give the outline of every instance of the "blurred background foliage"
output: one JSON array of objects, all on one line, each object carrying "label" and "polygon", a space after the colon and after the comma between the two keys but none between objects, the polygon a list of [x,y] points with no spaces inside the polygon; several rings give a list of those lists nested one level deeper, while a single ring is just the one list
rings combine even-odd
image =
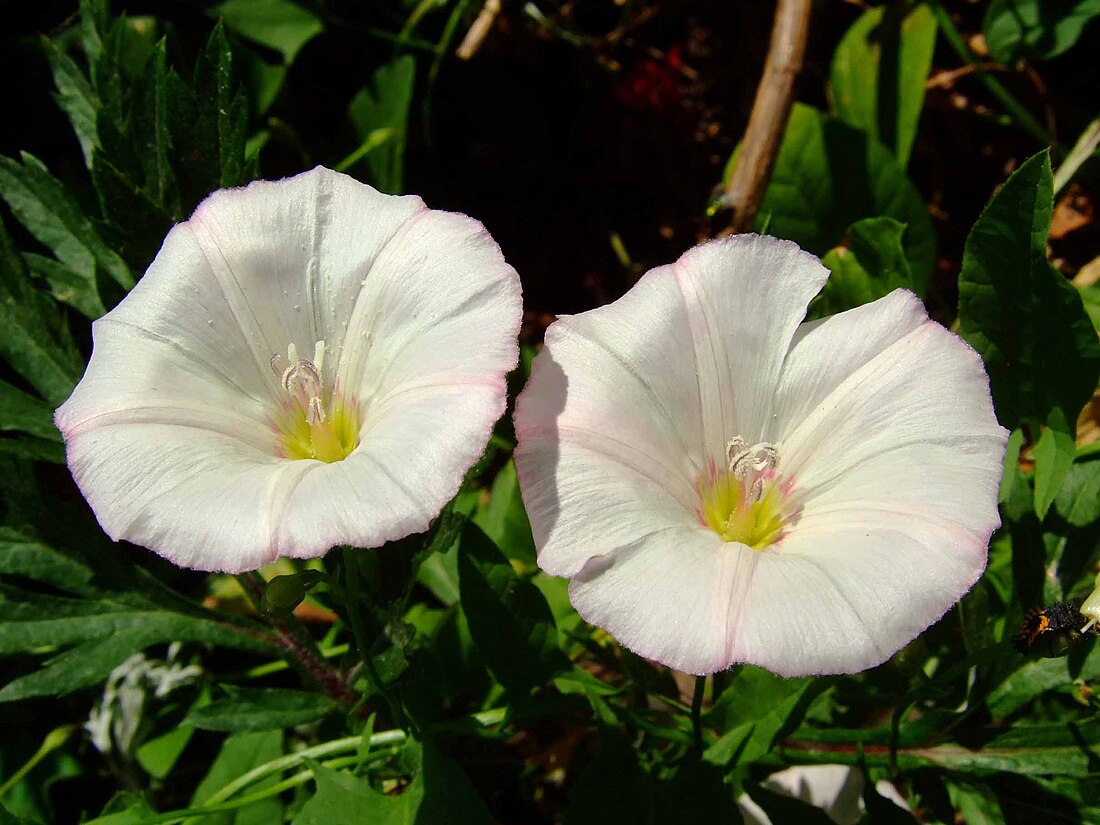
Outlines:
[{"label": "blurred background foliage", "polygon": [[[810,315],[839,312],[903,286],[921,293],[936,318],[960,333],[985,357],[1000,421],[1013,432],[1001,494],[1004,527],[994,537],[987,574],[954,610],[889,662],[860,676],[783,680],[750,666],[715,675],[702,699],[701,742],[691,721],[692,684],[623,650],[572,612],[562,582],[540,574],[510,455],[514,437],[506,416],[460,494],[428,533],[371,553],[334,552],[321,563],[279,566],[239,579],[178,571],[142,549],[108,542],[70,480],[51,413],[78,381],[90,350],[90,322],[116,304],[149,264],[166,232],[212,190],[327,164],[390,192],[419,192],[432,207],[464,211],[484,221],[524,280],[526,315],[513,398],[552,314],[580,311],[617,298],[649,267],[667,262],[723,227],[722,181],[732,172],[768,41],[773,4],[623,0],[503,2],[474,55],[456,56],[485,6],[472,0],[241,0],[71,4],[50,0],[7,11],[0,66],[0,477],[0,822],[657,822],[700,818],[738,822],[745,794],[776,823],[825,821],[821,810],[779,792],[771,776],[789,764],[850,764],[863,790],[850,821],[951,823],[1100,822],[1096,640],[1073,632],[1044,634],[1028,656],[1011,645],[1028,610],[1090,593],[1100,560],[1100,418],[1095,393],[1100,365],[1100,238],[1096,224],[1099,4],[1090,0],[870,4],[825,0],[815,3],[805,68],[756,229],[792,239],[821,256],[834,274]],[[887,781],[910,812],[878,795]]]}]

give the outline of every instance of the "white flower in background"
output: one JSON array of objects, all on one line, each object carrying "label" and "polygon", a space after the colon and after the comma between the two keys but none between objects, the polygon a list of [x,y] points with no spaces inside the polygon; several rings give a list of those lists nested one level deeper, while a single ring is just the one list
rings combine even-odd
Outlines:
[{"label": "white flower in background", "polygon": [[480,455],[505,404],[505,373],[516,364],[521,305],[519,280],[481,224],[463,215],[428,210],[419,198],[387,196],[344,175],[320,168],[289,179],[218,192],[203,201],[190,220],[173,228],[146,274],[126,299],[93,326],[94,350],[85,377],[56,415],[75,479],[108,535],[149,547],[180,566],[235,572],[256,568],[280,556],[315,557],[338,543],[370,548],[424,529],[458,489],[464,474]]},{"label": "white flower in background", "polygon": [[120,754],[130,754],[142,720],[147,698],[163,699],[178,688],[194,683],[203,673],[198,665],[183,665],[176,660],[181,647],[175,642],[168,647],[166,660],[147,659],[140,651],[112,670],[105,684],[103,694],[91,712],[84,726],[94,746],[102,753],[109,753],[117,749]]},{"label": "white flower in background", "polygon": [[881,663],[943,614],[982,574],[990,534],[999,524],[996,504],[1006,433],[996,422],[980,357],[955,336],[930,320],[916,296],[901,290],[871,304],[800,326],[808,304],[829,275],[819,261],[787,241],[748,235],[704,243],[670,266],[649,271],[624,297],[610,305],[554,322],[516,408],[517,470],[543,570],[571,579],[569,593],[577,612],[641,655],[694,675],[716,672],[736,662],[752,662],[785,676],[858,671]]},{"label": "white flower in background", "polygon": [[[862,774],[850,766],[827,764],[821,765],[794,766],[770,775],[763,784],[767,789],[820,808],[836,825],[855,825],[862,820],[865,810],[863,799],[864,782]],[[736,800],[746,825],[772,825],[772,821],[761,807],[745,793]],[[891,783],[880,779],[875,786],[875,792],[897,805],[903,811],[910,811],[908,804]]]}]

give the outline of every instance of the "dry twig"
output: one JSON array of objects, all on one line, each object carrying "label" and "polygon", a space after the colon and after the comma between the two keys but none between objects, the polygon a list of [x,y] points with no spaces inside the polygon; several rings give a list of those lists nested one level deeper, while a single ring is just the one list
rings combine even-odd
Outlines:
[{"label": "dry twig", "polygon": [[802,67],[811,8],[811,0],[779,0],[767,58],[757,90],[737,165],[726,187],[723,202],[734,211],[727,234],[749,230],[766,189],[793,101],[794,83]]}]

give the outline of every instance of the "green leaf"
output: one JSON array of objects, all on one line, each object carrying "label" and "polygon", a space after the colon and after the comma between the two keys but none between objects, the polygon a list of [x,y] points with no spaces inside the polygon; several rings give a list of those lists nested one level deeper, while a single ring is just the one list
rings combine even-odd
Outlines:
[{"label": "green leaf", "polygon": [[1092,393],[1100,376],[1100,345],[1075,288],[1047,262],[1046,246],[1052,212],[1052,174],[1047,150],[1026,161],[994,196],[973,227],[966,242],[959,284],[959,323],[961,336],[982,355],[988,372],[998,418],[1005,427],[1013,428],[1023,421],[1046,422],[1052,410],[1059,407],[1067,422],[1073,422]]},{"label": "green leaf", "polygon": [[53,411],[52,406],[39,399],[29,395],[4,381],[0,380],[0,431],[21,431],[50,441],[61,442],[61,436],[53,422]]},{"label": "green leaf", "polygon": [[935,16],[925,4],[915,5],[896,1],[864,12],[847,31],[834,54],[830,74],[830,87],[835,110],[840,119],[868,133],[892,151],[902,169],[907,166],[924,99],[925,82],[931,66],[936,36]]},{"label": "green leaf", "polygon": [[323,24],[313,13],[289,0],[229,0],[213,9],[214,14],[221,17],[228,29],[253,41],[281,53],[286,64],[291,64],[302,47],[323,31]]},{"label": "green leaf", "polygon": [[[783,680],[759,668],[745,666],[730,683],[720,699],[725,711],[716,707],[723,716],[729,729],[704,752],[703,760],[722,768],[734,764],[751,764],[770,752],[777,738],[795,729],[802,721],[811,703],[827,686],[826,679],[801,679]],[[750,698],[749,707],[737,708],[737,697]]]},{"label": "green leaf", "polygon": [[403,825],[407,823],[452,823],[456,825],[488,825],[492,820],[482,801],[461,768],[431,742],[420,743],[410,739],[401,757],[413,775],[410,784],[398,795],[387,795],[374,790],[366,779],[337,772],[318,764],[313,763],[317,792],[302,808],[292,825],[325,825],[360,822],[376,825]]},{"label": "green leaf", "polygon": [[905,226],[890,218],[880,217],[862,220],[852,225],[847,232],[848,246],[836,247],[823,257],[822,261],[832,272],[824,288],[811,305],[809,315],[813,317],[834,314],[878,299],[898,288],[912,289],[913,285],[903,246]]},{"label": "green leaf", "polygon": [[[225,739],[217,756],[206,775],[195,790],[191,802],[192,806],[200,805],[227,784],[253,769],[282,756],[283,752],[283,736],[280,730],[234,734]],[[283,806],[274,795],[233,811],[225,811],[188,821],[196,825],[266,825],[283,821]],[[249,792],[259,792],[276,784],[279,780],[278,775],[273,774],[249,786]]]},{"label": "green leaf", "polygon": [[0,575],[17,575],[53,585],[61,589],[78,594],[92,592],[90,585],[93,574],[91,569],[46,545],[7,527],[0,527]]},{"label": "green leaf", "polygon": [[189,201],[203,197],[214,189],[238,186],[246,181],[245,148],[247,125],[247,102],[234,76],[232,52],[220,21],[215,27],[196,66],[192,85],[195,99],[194,128],[188,141],[180,146],[181,166],[185,169],[192,163],[202,171],[190,173],[196,180],[187,193]]},{"label": "green leaf", "polygon": [[1063,657],[1030,659],[1024,660],[1020,667],[1010,674],[985,697],[984,704],[993,720],[1006,719],[1033,700],[1049,691],[1070,684],[1078,678],[1088,681],[1100,678],[1100,645],[1093,645],[1086,658],[1077,667],[1071,658]]},{"label": "green leaf", "polygon": [[[904,246],[915,291],[922,295],[932,274],[936,249],[935,233],[921,197],[887,148],[865,133],[808,106],[796,102],[791,113],[768,188],[758,213],[757,230],[762,231],[767,223],[767,233],[792,240],[819,256],[841,243],[849,226],[864,218],[886,216],[906,225]],[[737,150],[726,167],[727,182],[740,155]]]},{"label": "green leaf", "polygon": [[962,817],[964,823],[982,823],[986,825],[1002,825],[1005,821],[996,797],[992,790],[987,785],[980,783],[966,783],[950,781],[946,784],[951,804]]},{"label": "green leaf", "polygon": [[544,683],[558,674],[573,668],[558,646],[558,636],[552,613],[543,595],[533,584],[519,576],[507,559],[478,526],[469,522],[465,528],[459,549],[458,565],[461,600],[475,644],[496,678],[509,690],[524,692]]},{"label": "green leaf", "polygon": [[1074,460],[1076,453],[1075,439],[1072,426],[1066,419],[1064,412],[1059,408],[1054,408],[1047,419],[1047,425],[1035,446],[1034,452],[1035,466],[1034,478],[1035,484],[1035,511],[1040,520],[1044,518],[1051,504],[1058,494]]},{"label": "green leaf", "polygon": [[1075,44],[1090,21],[1100,13],[1100,0],[993,0],[986,9],[982,27],[985,40],[991,57],[998,62],[1013,62],[1019,59],[1049,59],[1065,52]]},{"label": "green leaf", "polygon": [[1062,485],[1059,489],[1054,503],[1057,511],[1072,527],[1085,527],[1100,519],[1100,460],[1093,459],[1076,463],[1071,466]]},{"label": "green leaf", "polygon": [[216,700],[189,713],[184,723],[200,729],[231,732],[238,731],[255,731],[289,727],[314,721],[333,710],[333,703],[328,697],[321,694],[294,690],[271,688],[248,689],[233,688],[229,699]]},{"label": "green leaf", "polygon": [[28,269],[47,283],[55,299],[76,309],[87,318],[94,320],[107,312],[101,300],[95,280],[70,268],[54,259],[32,253],[24,252],[23,256]]},{"label": "green leaf", "polygon": [[348,106],[348,114],[360,140],[365,141],[379,129],[393,129],[393,135],[372,151],[365,154],[371,180],[379,190],[392,194],[402,193],[404,185],[404,155],[407,138],[409,112],[415,79],[415,59],[409,55],[403,55],[385,64],[375,71],[370,82],[353,97]]},{"label": "green leaf", "polygon": [[139,85],[140,99],[136,102],[131,132],[135,152],[143,165],[143,189],[151,201],[172,218],[181,218],[179,198],[171,162],[173,155],[172,137],[169,130],[169,89],[166,42],[162,39],[157,45],[146,66],[144,82]]},{"label": "green leaf", "polygon": [[0,437],[0,454],[31,461],[42,461],[57,464],[65,464],[65,454],[63,446],[55,442],[29,437]]},{"label": "green leaf", "polygon": [[133,276],[123,260],[103,242],[90,219],[65,189],[37,158],[24,151],[21,164],[8,157],[0,156],[0,193],[16,217],[34,237],[50,249],[61,262],[87,279],[94,281],[97,267],[101,269],[121,286],[128,289],[134,284]]},{"label": "green leaf", "polygon": [[535,548],[530,526],[520,493],[514,461],[510,460],[498,473],[492,484],[488,504],[478,508],[473,519],[508,557],[530,567],[536,567]]},{"label": "green leaf", "polygon": [[94,600],[33,594],[0,585],[0,656],[27,652],[39,648],[76,646],[46,661],[43,668],[8,683],[0,691],[0,703],[44,695],[62,695],[98,683],[130,655],[153,644],[169,642],[191,642],[218,645],[234,649],[270,653],[273,646],[263,634],[223,622],[164,610],[134,594],[105,594]]},{"label": "green leaf", "polygon": [[135,758],[142,768],[152,776],[162,780],[167,777],[193,736],[195,728],[187,725],[180,725],[159,736],[142,743],[135,753]]},{"label": "green leaf", "polygon": [[50,299],[33,288],[23,258],[15,248],[5,226],[0,220],[0,356],[51,404],[59,404],[68,397],[83,371],[84,365],[68,334],[63,317]]},{"label": "green leaf", "polygon": [[101,105],[97,95],[84,73],[70,57],[48,38],[42,37],[42,45],[51,68],[56,89],[55,100],[68,117],[81,147],[86,165],[90,168],[92,153],[97,141],[96,132],[97,113]]}]

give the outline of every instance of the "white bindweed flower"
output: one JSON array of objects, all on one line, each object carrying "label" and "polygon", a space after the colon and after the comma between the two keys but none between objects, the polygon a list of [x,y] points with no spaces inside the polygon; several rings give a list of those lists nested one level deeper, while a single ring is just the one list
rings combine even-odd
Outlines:
[{"label": "white bindweed flower", "polygon": [[336,544],[373,547],[427,528],[480,455],[505,404],[505,373],[515,365],[521,312],[520,281],[482,225],[464,215],[428,210],[419,198],[387,196],[342,174],[319,168],[292,178],[213,193],[189,219],[173,228],[142,280],[116,308],[93,325],[94,350],[85,375],[69,400],[56,413],[73,475],[107,534],[151,548],[180,566],[235,572],[257,568],[279,556],[315,557]]},{"label": "white bindweed flower", "polygon": [[990,535],[999,523],[996,504],[1006,433],[996,422],[980,357],[928,316],[918,299],[906,290],[821,321],[799,324],[829,274],[817,259],[788,242],[748,235],[704,243],[670,266],[650,270],[620,301],[552,323],[516,412],[518,474],[543,570],[570,579],[570,600],[584,619],[609,631],[631,650],[682,671],[704,675],[746,661],[787,676],[858,671],[881,663],[943,614],[982,574]]}]

